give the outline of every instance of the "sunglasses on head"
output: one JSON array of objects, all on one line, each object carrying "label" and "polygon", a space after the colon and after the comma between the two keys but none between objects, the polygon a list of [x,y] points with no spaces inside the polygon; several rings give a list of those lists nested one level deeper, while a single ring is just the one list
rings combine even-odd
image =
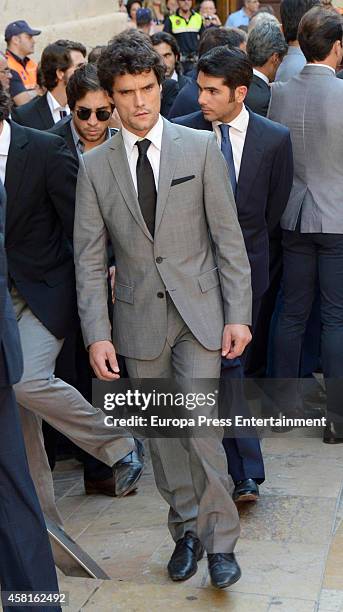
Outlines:
[{"label": "sunglasses on head", "polygon": [[[80,108],[75,111],[77,115],[80,120],[84,121],[88,120],[93,112],[91,109],[85,108]],[[111,116],[112,112],[104,109],[97,109],[95,112],[98,121],[104,122],[108,120]]]}]

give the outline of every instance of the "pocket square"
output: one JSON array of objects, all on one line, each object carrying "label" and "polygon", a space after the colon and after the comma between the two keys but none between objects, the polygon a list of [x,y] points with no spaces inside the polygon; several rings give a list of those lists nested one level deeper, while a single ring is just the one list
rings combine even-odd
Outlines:
[{"label": "pocket square", "polygon": [[172,180],[171,186],[177,185],[187,181],[191,180],[195,178],[195,175],[192,175],[188,176],[175,179]]}]

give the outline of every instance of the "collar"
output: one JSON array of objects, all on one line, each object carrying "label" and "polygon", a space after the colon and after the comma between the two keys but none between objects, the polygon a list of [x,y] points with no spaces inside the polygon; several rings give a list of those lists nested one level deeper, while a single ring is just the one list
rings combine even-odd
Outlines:
[{"label": "collar", "polygon": [[306,66],[323,67],[330,69],[334,74],[335,76],[336,74],[336,72],[333,67],[326,64],[316,63],[307,63]]},{"label": "collar", "polygon": [[[153,127],[147,134],[144,138],[150,140],[153,145],[161,152],[162,137],[163,131],[163,121],[161,115],[159,115],[159,119]],[[131,154],[138,139],[139,140],[144,140],[141,138],[129,131],[124,127],[122,126],[121,130],[124,143],[126,148]]]},{"label": "collar", "polygon": [[170,78],[171,79],[177,81],[178,81],[178,75],[175,69],[173,73]]},{"label": "collar", "polygon": [[7,48],[6,53],[9,54],[19,63],[25,68],[25,67],[30,60],[30,58],[28,57],[21,58],[14,53],[8,49]]},{"label": "collar", "polygon": [[268,85],[270,84],[268,77],[257,69],[258,68],[253,68],[253,74],[262,80]]},{"label": "collar", "polygon": [[[177,9],[175,15],[177,15],[180,19],[184,19],[186,22],[187,20],[184,16],[180,15],[179,10],[180,9]],[[191,14],[188,20],[188,22],[191,18],[195,13],[195,12],[192,8],[191,10]]]},{"label": "collar", "polygon": [[47,100],[49,105],[52,109],[53,113],[55,111],[66,110],[68,114],[69,112],[69,107],[68,105],[62,106],[59,103],[54,97],[49,90],[47,93]]},{"label": "collar", "polygon": [[2,131],[0,135],[0,155],[4,156],[8,156],[9,149],[11,140],[11,129],[10,125],[7,121],[3,121],[3,126]]},{"label": "collar", "polygon": [[[249,119],[250,118],[249,113],[244,104],[243,103],[243,108],[239,114],[235,119],[231,121],[229,125],[233,128],[242,133],[245,133],[248,127]],[[219,127],[223,122],[219,121],[215,121],[212,123],[213,127]]]}]

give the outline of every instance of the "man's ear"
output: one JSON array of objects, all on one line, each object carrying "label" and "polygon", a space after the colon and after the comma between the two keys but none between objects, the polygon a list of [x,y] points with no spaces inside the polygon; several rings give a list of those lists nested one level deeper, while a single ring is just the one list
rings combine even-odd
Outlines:
[{"label": "man's ear", "polygon": [[56,72],[56,76],[58,80],[58,81],[62,81],[64,77],[65,72],[63,70],[59,69],[57,69]]}]

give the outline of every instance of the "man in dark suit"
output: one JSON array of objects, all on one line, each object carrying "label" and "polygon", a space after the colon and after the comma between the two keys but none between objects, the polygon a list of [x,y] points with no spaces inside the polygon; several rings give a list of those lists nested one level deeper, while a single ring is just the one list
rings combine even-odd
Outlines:
[{"label": "man in dark suit", "polygon": [[83,398],[74,387],[53,376],[56,360],[63,346],[64,339],[79,327],[76,302],[74,267],[71,247],[74,221],[75,188],[77,172],[77,164],[60,137],[20,126],[13,122],[4,122],[4,132],[7,144],[5,185],[9,204],[7,211],[6,238],[11,295],[17,316],[24,357],[24,375],[14,390],[19,404],[31,472],[43,510],[55,522],[62,523],[55,504],[51,474],[44,449],[41,431],[41,417],[79,446],[113,468],[113,485],[116,495],[126,495],[134,488],[142,470],[133,439],[125,436],[123,430],[111,431],[105,426],[102,413]]},{"label": "man in dark suit", "polygon": [[[2,591],[58,591],[57,579],[44,520],[29,472],[16,402],[12,386],[20,380],[23,372],[23,366],[19,335],[13,307],[7,286],[7,266],[4,246],[5,242],[5,216],[6,196],[2,182],[4,166],[0,164],[0,582]],[[8,115],[8,96],[0,89],[0,143],[2,139],[3,123]],[[4,603],[4,610],[23,610],[21,606],[7,607]],[[55,606],[52,610],[59,611],[61,607]]]},{"label": "man in dark suit", "polygon": [[[235,195],[238,215],[251,267],[253,298],[253,333],[257,322],[262,297],[269,285],[269,236],[277,228],[291,189],[293,173],[292,152],[289,131],[282,126],[259,116],[245,108],[244,101],[253,75],[250,63],[243,52],[219,47],[202,56],[198,64],[198,79],[200,111],[174,120],[177,123],[197,129],[213,130],[227,162],[229,175]],[[224,439],[224,445],[227,451],[230,472],[236,484],[235,499],[244,499],[246,495],[257,496],[258,492],[257,484],[264,481],[263,461],[258,440],[253,438]],[[237,377],[236,367],[241,368],[240,363],[224,361],[222,375]],[[235,384],[235,391],[239,390],[239,386]]]},{"label": "man in dark suit", "polygon": [[166,78],[175,80],[177,82],[179,92],[186,84],[191,82],[191,78],[183,74],[182,67],[180,61],[180,50],[177,42],[174,36],[166,32],[160,31],[162,32],[157,32],[151,36],[151,42],[163,59],[166,67]]},{"label": "man in dark suit", "polygon": [[43,51],[41,59],[41,69],[45,86],[48,91],[42,96],[38,96],[28,103],[13,110],[12,117],[15,122],[25,126],[41,130],[46,130],[52,127],[65,116],[71,113],[67,104],[66,91],[66,86],[70,77],[76,69],[85,63],[86,51],[85,47],[81,43],[65,40],[60,40],[47,46]]},{"label": "man in dark suit", "polygon": [[287,51],[287,45],[283,35],[278,24],[270,22],[263,22],[256,25],[250,33],[248,38],[247,47],[247,54],[253,66],[253,77],[245,102],[249,109],[258,114],[263,116],[267,116],[268,109],[270,98],[270,83],[274,81],[276,72],[282,61]]}]

